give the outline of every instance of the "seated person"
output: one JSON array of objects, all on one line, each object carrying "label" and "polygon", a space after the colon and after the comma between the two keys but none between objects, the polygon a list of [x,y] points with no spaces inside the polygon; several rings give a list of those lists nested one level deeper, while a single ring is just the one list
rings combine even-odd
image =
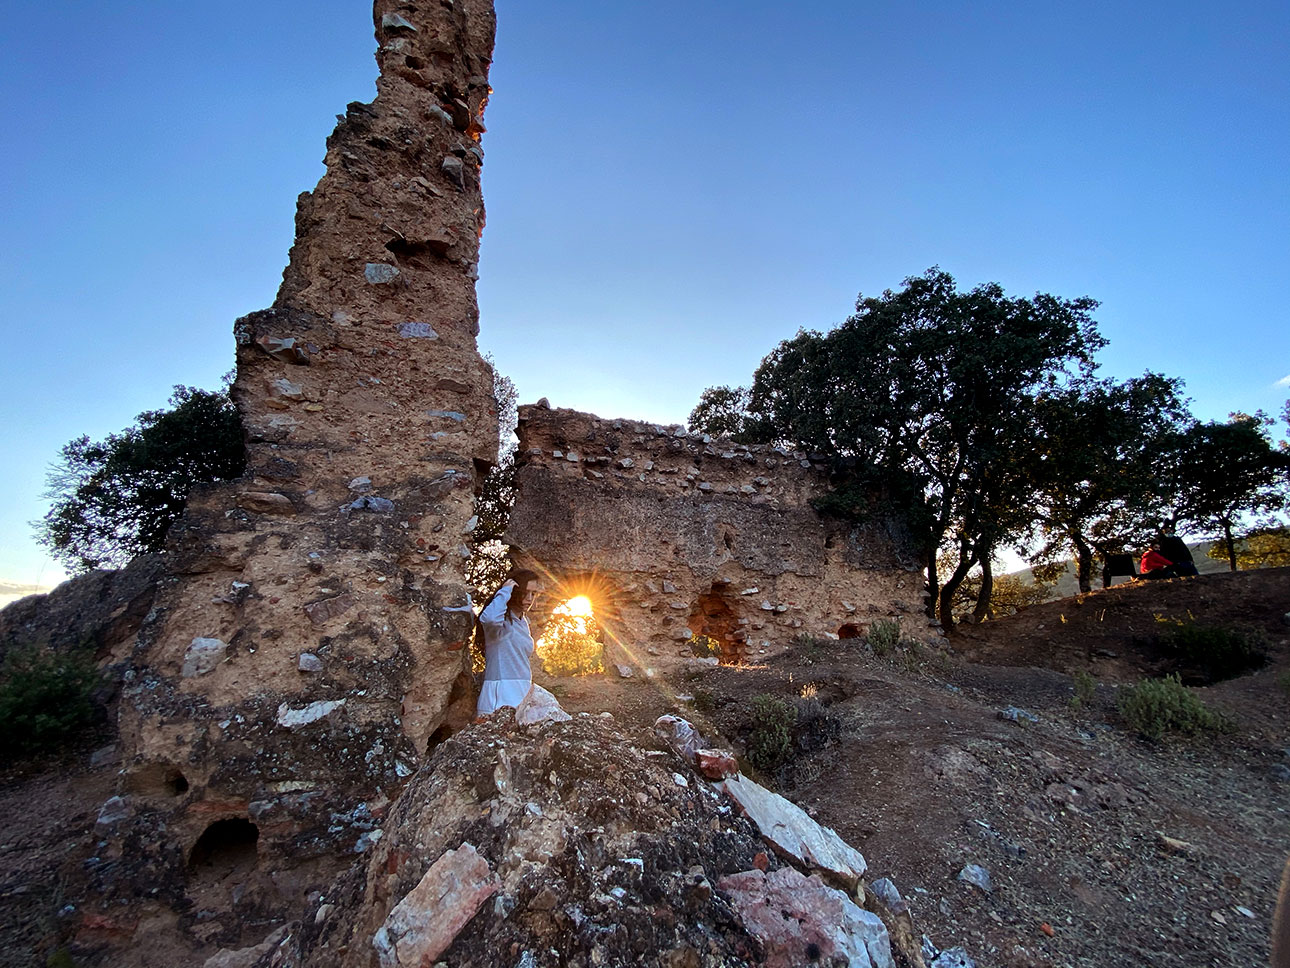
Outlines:
[{"label": "seated person", "polygon": [[1154,580],[1179,577],[1172,562],[1161,554],[1159,542],[1153,541],[1147,551],[1143,554],[1140,564],[1140,577],[1145,579]]},{"label": "seated person", "polygon": [[1198,574],[1191,552],[1183,539],[1171,533],[1162,533],[1159,539],[1159,547],[1161,554],[1169,559],[1173,565],[1176,574],[1180,576],[1194,576]]}]

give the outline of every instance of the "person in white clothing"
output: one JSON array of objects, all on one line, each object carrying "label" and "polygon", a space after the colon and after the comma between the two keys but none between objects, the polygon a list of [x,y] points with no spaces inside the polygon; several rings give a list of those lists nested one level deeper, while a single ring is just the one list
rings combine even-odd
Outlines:
[{"label": "person in white clothing", "polygon": [[483,637],[485,657],[485,673],[477,705],[477,715],[486,716],[503,706],[518,706],[531,687],[531,657],[534,650],[534,642],[526,615],[540,590],[538,574],[529,570],[517,569],[486,603],[478,618],[478,627]]}]

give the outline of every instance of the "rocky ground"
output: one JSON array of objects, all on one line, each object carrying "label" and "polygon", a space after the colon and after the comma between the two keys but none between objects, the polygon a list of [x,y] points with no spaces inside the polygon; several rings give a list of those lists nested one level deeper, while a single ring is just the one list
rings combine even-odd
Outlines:
[{"label": "rocky ground", "polygon": [[[787,763],[761,779],[800,804],[862,851],[870,865],[869,880],[890,876],[909,901],[916,925],[941,947],[962,943],[981,966],[1246,966],[1266,963],[1268,931],[1281,867],[1290,848],[1290,632],[1282,617],[1290,608],[1290,568],[1175,582],[1126,585],[1078,599],[1064,599],[945,639],[941,649],[900,649],[879,657],[855,640],[801,643],[767,666],[696,667],[663,677],[592,677],[553,684],[567,710],[596,714],[611,709],[614,728],[639,737],[664,712],[678,712],[740,749],[749,741],[749,711],[756,696],[766,694],[795,703],[808,713]],[[80,866],[94,849],[94,817],[112,791],[114,765],[90,766],[90,747],[49,771],[10,775],[0,788],[0,966],[39,965],[69,936]],[[1155,641],[1163,618],[1248,627],[1265,636],[1271,661],[1254,673],[1200,690],[1207,703],[1229,715],[1234,727],[1221,735],[1149,743],[1128,732],[1115,713],[1116,689],[1168,664]],[[1076,709],[1071,703],[1077,670],[1097,678],[1095,696]],[[958,878],[971,863],[989,872],[989,892]]]}]

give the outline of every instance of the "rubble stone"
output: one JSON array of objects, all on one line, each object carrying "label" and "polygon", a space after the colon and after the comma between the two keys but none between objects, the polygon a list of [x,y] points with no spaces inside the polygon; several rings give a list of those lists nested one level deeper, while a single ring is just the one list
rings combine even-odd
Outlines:
[{"label": "rubble stone", "polygon": [[776,849],[807,867],[827,873],[849,888],[854,888],[867,868],[865,858],[830,828],[821,826],[793,803],[740,774],[725,780],[718,786],[744,811]]},{"label": "rubble stone", "polygon": [[894,968],[889,935],[880,918],[860,908],[840,891],[824,884],[818,876],[806,877],[791,867],[767,873],[755,868],[720,879],[717,887],[730,897],[731,904],[749,931],[763,943],[766,968],[794,968],[823,959],[837,958],[854,968]]},{"label": "rubble stone", "polygon": [[229,644],[217,638],[205,637],[194,637],[184,655],[181,675],[184,679],[207,674],[226,659]]},{"label": "rubble stone", "polygon": [[499,885],[486,860],[479,856],[473,845],[466,843],[456,850],[448,850],[432,864],[420,881],[394,908],[372,940],[383,968],[419,968],[432,962],[447,949],[460,931],[485,901],[497,891]]}]

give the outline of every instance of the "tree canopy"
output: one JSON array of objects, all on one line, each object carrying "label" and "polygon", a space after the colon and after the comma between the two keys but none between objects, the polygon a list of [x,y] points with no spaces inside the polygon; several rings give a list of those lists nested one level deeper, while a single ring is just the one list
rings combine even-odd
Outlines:
[{"label": "tree canopy", "polygon": [[[803,330],[771,351],[756,371],[743,408],[741,391],[722,388],[707,393],[690,420],[709,433],[735,425],[747,440],[776,440],[873,468],[881,479],[911,481],[909,510],[926,530],[929,586],[943,624],[952,624],[951,604],[955,590],[975,564],[985,569],[980,599],[988,609],[992,552],[1028,524],[1021,512],[1028,483],[1020,472],[1022,452],[1030,446],[1033,398],[1041,390],[1061,387],[1092,370],[1092,356],[1103,344],[1091,315],[1097,303],[1087,297],[1064,299],[1041,293],[1032,298],[1010,297],[994,282],[960,292],[950,274],[936,268],[906,279],[899,290],[857,299],[856,313],[828,333]],[[937,550],[947,540],[957,551],[956,563],[942,584],[938,577]]]},{"label": "tree canopy", "polygon": [[142,412],[131,426],[98,442],[84,435],[67,443],[49,472],[46,496],[53,501],[51,509],[36,526],[39,539],[63,565],[75,572],[101,567],[122,567],[139,554],[161,551],[170,525],[181,515],[193,486],[238,477],[245,467],[245,451],[240,417],[227,392],[176,386],[166,409]]},{"label": "tree canopy", "polygon": [[1162,492],[1161,470],[1171,458],[1170,449],[1189,419],[1179,380],[1148,372],[1142,377],[1125,381],[1082,379],[1064,387],[1042,390],[1035,399],[1032,447],[1023,456],[1036,495],[1032,506],[1036,536],[1043,541],[1036,557],[1038,561],[1052,561],[1068,553],[1075,562],[1080,591],[1090,591],[1094,552],[1121,551],[1129,543],[1143,543],[1158,529]]},{"label": "tree canopy", "polygon": [[1290,454],[1275,445],[1268,431],[1274,422],[1262,413],[1251,415],[1237,413],[1226,422],[1193,423],[1175,437],[1166,466],[1167,500],[1173,522],[1190,523],[1218,533],[1233,572],[1238,568],[1236,544],[1238,524],[1244,517],[1275,512],[1285,507],[1287,475],[1290,470]]}]

